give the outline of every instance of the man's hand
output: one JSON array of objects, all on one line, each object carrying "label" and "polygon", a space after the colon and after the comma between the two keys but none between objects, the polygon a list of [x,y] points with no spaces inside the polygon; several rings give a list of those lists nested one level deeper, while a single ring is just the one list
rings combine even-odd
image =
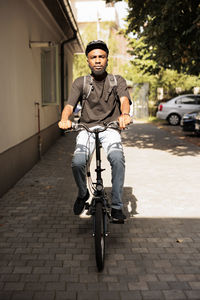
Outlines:
[{"label": "man's hand", "polygon": [[72,123],[69,119],[70,115],[71,116],[73,112],[73,106],[72,106],[68,104],[64,107],[61,118],[61,120],[58,124],[59,128],[64,129],[66,130],[71,128],[72,127]]},{"label": "man's hand", "polygon": [[119,116],[118,120],[119,122],[119,126],[121,130],[125,129],[126,125],[130,124],[131,122],[131,117],[127,114],[123,114]]},{"label": "man's hand", "polygon": [[58,124],[59,128],[61,129],[65,129],[66,130],[72,127],[72,122],[69,120],[61,120]]}]

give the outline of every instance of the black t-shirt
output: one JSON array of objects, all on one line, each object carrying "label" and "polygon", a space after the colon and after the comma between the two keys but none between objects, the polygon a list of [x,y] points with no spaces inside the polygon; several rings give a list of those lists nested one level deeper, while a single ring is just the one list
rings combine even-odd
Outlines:
[{"label": "black t-shirt", "polygon": [[[93,87],[87,99],[82,101],[82,110],[81,115],[80,122],[85,123],[90,127],[97,125],[103,124],[103,122],[107,122],[106,123],[117,120],[120,115],[120,101],[116,99],[116,96],[113,88],[108,98],[108,91],[110,87],[108,76],[106,76],[104,80],[101,81],[93,80],[92,85]],[[70,95],[67,103],[76,108],[77,103],[82,100],[83,94],[83,86],[84,76],[79,77],[73,82]],[[130,96],[127,85],[125,79],[119,75],[115,75],[117,81],[116,92],[119,98],[126,96],[129,100],[131,104]]]}]

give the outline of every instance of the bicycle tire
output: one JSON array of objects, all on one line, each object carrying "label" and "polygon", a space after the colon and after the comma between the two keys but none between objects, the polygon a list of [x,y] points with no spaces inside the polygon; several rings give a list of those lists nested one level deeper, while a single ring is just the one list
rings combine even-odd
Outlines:
[{"label": "bicycle tire", "polygon": [[103,270],[104,266],[105,252],[105,234],[104,230],[105,226],[105,216],[102,208],[102,204],[101,202],[97,202],[96,204],[95,217],[95,247],[96,263],[98,270],[99,271]]}]

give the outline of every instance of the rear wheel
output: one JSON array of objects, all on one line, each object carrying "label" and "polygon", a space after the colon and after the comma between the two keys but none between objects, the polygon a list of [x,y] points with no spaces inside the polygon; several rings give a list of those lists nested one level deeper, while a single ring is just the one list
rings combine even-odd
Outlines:
[{"label": "rear wheel", "polygon": [[168,118],[168,121],[170,125],[177,126],[180,122],[180,116],[179,115],[174,113],[175,114],[171,114]]},{"label": "rear wheel", "polygon": [[102,203],[101,202],[97,202],[96,204],[95,219],[95,246],[96,262],[98,270],[99,271],[101,271],[102,270],[104,266],[105,250],[105,231],[104,233],[105,218],[102,207]]}]

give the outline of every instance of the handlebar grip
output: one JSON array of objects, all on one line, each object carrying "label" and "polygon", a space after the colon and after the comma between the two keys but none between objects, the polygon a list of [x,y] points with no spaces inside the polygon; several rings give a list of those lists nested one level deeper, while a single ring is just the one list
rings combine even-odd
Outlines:
[{"label": "handlebar grip", "polygon": [[78,128],[78,124],[74,122],[72,122],[72,124],[71,129],[77,130],[76,129]]}]

